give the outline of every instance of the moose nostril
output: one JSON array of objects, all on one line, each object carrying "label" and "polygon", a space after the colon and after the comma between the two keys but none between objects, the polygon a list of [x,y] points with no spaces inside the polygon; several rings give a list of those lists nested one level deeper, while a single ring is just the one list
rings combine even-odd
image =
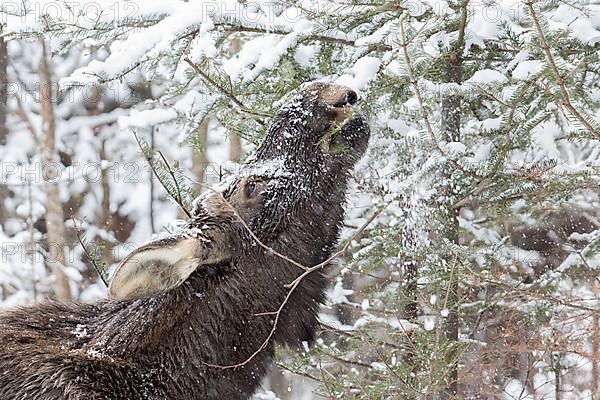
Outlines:
[{"label": "moose nostril", "polygon": [[357,103],[358,99],[357,93],[351,90],[349,90],[342,95],[344,96],[339,97],[337,102],[332,105],[335,107],[343,107],[349,105],[353,105]]},{"label": "moose nostril", "polygon": [[358,97],[355,91],[350,91],[346,94],[345,99],[345,103],[351,105],[353,105],[357,103]]}]

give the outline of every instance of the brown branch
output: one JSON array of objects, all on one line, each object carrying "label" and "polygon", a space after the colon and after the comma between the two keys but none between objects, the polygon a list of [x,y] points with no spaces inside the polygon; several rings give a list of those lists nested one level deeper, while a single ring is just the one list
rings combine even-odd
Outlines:
[{"label": "brown branch", "polygon": [[[255,27],[249,27],[237,25],[223,25],[223,30],[230,32],[240,32],[257,33],[268,34],[287,35],[292,32],[280,29],[266,29]],[[303,40],[308,41],[319,41],[328,43],[339,44],[352,47],[357,47],[355,41],[346,39],[342,39],[324,35],[311,34],[304,37]],[[383,50],[391,50],[390,46],[381,44],[379,47]]]},{"label": "brown branch", "polygon": [[370,369],[372,368],[372,365],[359,361],[346,359],[332,354],[328,354],[327,356],[335,360],[339,361],[343,363],[365,368]]},{"label": "brown branch", "polygon": [[[353,240],[361,236],[364,231],[392,202],[388,202],[370,217],[351,237],[344,246],[324,261],[309,268],[293,260],[293,264],[302,268],[305,271],[292,282],[283,286],[289,289],[284,299],[276,311],[261,314],[263,315],[274,315],[273,324],[272,328],[262,344],[244,361],[236,364],[228,365],[219,365],[203,362],[206,366],[222,369],[229,369],[241,367],[246,365],[266,348],[274,335],[283,309],[296,289],[302,281],[305,278],[311,273],[322,268],[334,259],[345,252],[351,244]],[[223,201],[230,207],[236,217],[244,226],[249,232],[254,239],[256,236],[235,210],[233,206],[224,198],[220,192],[214,191],[221,196]],[[287,257],[272,253],[275,255],[287,261],[291,260]],[[260,247],[271,248],[263,244]]]},{"label": "brown branch", "polygon": [[572,104],[569,93],[552,54],[540,22],[539,17],[535,9],[531,0],[525,2],[528,7],[537,32],[540,40],[542,49],[555,77],[563,98],[562,104],[585,128],[598,139],[600,139],[600,134],[578,111]]},{"label": "brown branch", "polygon": [[[258,116],[272,118],[272,115],[270,114],[259,112],[253,110],[248,107],[232,93],[232,91],[225,89],[207,74],[203,71],[186,55],[183,59],[187,64],[191,66],[194,71],[203,79],[222,94],[239,107],[240,110],[246,113]],[[263,120],[256,120],[259,124],[264,125]]]},{"label": "brown branch", "polygon": [[[278,252],[271,247],[265,244],[258,238],[247,224],[237,213],[232,205],[223,197],[221,192],[218,191],[213,188],[205,186],[210,190],[220,195],[225,202],[231,209],[234,213],[239,222],[241,223],[252,238],[252,239],[256,241],[258,245],[265,249],[269,254],[272,254],[306,271],[310,269],[298,262]],[[268,315],[275,314],[275,312],[267,312],[255,314],[255,316]]]}]

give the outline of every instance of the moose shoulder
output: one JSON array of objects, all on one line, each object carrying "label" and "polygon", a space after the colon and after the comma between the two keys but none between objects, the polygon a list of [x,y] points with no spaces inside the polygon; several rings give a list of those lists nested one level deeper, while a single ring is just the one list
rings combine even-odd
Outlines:
[{"label": "moose shoulder", "polygon": [[[364,118],[352,114],[358,96],[349,88],[314,82],[298,92],[278,113],[264,141],[253,158],[235,176],[197,199],[192,216],[183,230],[172,237],[152,242],[135,250],[118,265],[109,288],[111,299],[92,304],[69,304],[49,303],[11,310],[0,315],[0,399],[230,399],[247,399],[255,392],[271,361],[274,343],[296,346],[313,339],[318,324],[317,316],[326,285],[324,272],[316,270],[307,275],[288,298],[268,345],[257,353],[273,328],[273,313],[284,302],[289,290],[286,286],[305,271],[264,248],[257,241],[308,267],[322,263],[330,256],[336,244],[343,219],[343,205],[349,172],[367,148],[369,130]],[[238,368],[220,368],[234,365]]]}]

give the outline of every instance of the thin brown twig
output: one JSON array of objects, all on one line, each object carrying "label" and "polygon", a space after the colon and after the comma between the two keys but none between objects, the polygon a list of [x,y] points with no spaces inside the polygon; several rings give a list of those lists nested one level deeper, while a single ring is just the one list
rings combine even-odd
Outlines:
[{"label": "thin brown twig", "polygon": [[[302,264],[278,252],[271,247],[263,243],[256,235],[247,224],[237,213],[233,207],[222,195],[222,193],[207,185],[203,185],[208,189],[220,195],[225,202],[233,211],[239,221],[250,235],[254,241],[256,241],[258,245],[265,249],[268,253],[287,261],[296,266],[306,271],[308,268]],[[264,313],[255,314],[255,316],[266,315],[274,314],[274,312],[268,312]]]},{"label": "thin brown twig", "polygon": [[[225,96],[236,105],[238,106],[240,110],[246,113],[258,116],[270,118],[273,115],[265,113],[252,110],[248,107],[232,93],[232,91],[225,89],[207,74],[203,71],[186,55],[183,59],[199,76]],[[259,124],[264,125],[264,121],[258,119],[256,120]]]},{"label": "thin brown twig", "polygon": [[[243,367],[256,357],[262,351],[267,347],[275,333],[283,309],[287,304],[292,295],[303,279],[311,273],[322,268],[338,256],[345,253],[348,248],[351,244],[353,240],[361,236],[364,231],[387,207],[392,202],[388,202],[368,219],[351,237],[344,246],[324,261],[309,268],[299,263],[294,262],[294,264],[303,268],[304,272],[300,275],[292,282],[283,286],[289,289],[284,299],[276,311],[269,313],[274,315],[272,328],[262,344],[245,360],[239,363],[228,365],[221,365],[211,364],[203,362],[206,366],[222,369],[229,369]],[[237,213],[232,205],[224,198],[220,192],[214,191],[221,196],[223,201],[230,207],[237,219],[241,221],[245,228],[249,230],[251,236],[256,237],[243,220]],[[283,259],[289,262],[289,258],[284,256]]]},{"label": "thin brown twig", "polygon": [[277,367],[293,374],[296,375],[308,378],[317,382],[323,382],[319,379],[309,374],[309,373],[297,371],[290,368],[284,364],[282,363],[276,363]]},{"label": "thin brown twig", "polygon": [[329,399],[333,400],[336,398],[333,393],[328,383],[324,373],[325,371],[322,366],[322,362],[323,361],[319,360],[318,368],[322,379],[321,381],[325,387],[329,395]]}]

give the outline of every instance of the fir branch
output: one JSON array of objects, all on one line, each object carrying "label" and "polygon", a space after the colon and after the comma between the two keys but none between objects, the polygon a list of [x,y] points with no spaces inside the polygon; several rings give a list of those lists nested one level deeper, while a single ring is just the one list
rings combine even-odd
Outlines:
[{"label": "fir branch", "polygon": [[[223,30],[230,32],[238,32],[257,33],[268,34],[287,35],[293,32],[281,29],[269,29],[257,27],[250,27],[238,25],[224,25]],[[303,41],[317,41],[326,43],[339,44],[352,47],[357,47],[355,40],[343,39],[330,36],[317,34],[311,34],[303,37]],[[390,51],[391,47],[384,44],[378,45],[378,49],[384,51]]]},{"label": "fir branch", "polygon": [[188,218],[192,218],[192,215],[185,205],[179,181],[176,177],[175,173],[170,165],[164,157],[162,153],[158,152],[164,163],[173,182],[174,187],[168,184],[159,172],[157,166],[152,157],[151,151],[148,147],[138,136],[134,131],[133,134],[144,158],[152,170],[153,173],[159,182],[172,199],[177,203]]},{"label": "fir branch", "polygon": [[545,34],[540,22],[540,19],[531,0],[527,0],[526,3],[536,30],[539,36],[540,43],[546,59],[550,66],[560,90],[563,98],[562,103],[576,119],[598,139],[600,139],[600,132],[594,128],[593,124],[584,117],[573,105],[571,101],[570,95],[567,89],[563,78],[558,68],[555,60],[552,54]]},{"label": "fir branch", "polygon": [[[185,204],[184,203],[182,198],[181,191],[179,184],[174,172],[169,163],[161,151],[157,151],[158,154],[163,162],[167,168],[168,171],[171,176],[172,179],[175,184],[176,192],[176,202],[181,205]],[[191,218],[191,214],[188,212],[186,207],[182,207],[184,211],[188,217],[189,218]]]},{"label": "fir branch", "polygon": [[568,299],[560,298],[533,290],[534,288],[530,287],[521,289],[510,285],[502,281],[491,279],[484,279],[483,282],[492,285],[506,289],[510,292],[517,293],[526,297],[527,298],[534,298],[534,299],[547,301],[554,304],[591,313],[596,315],[600,315],[600,309],[590,307],[576,303],[585,301],[581,299]]},{"label": "fir branch", "polygon": [[488,176],[482,176],[472,171],[467,170],[456,161],[447,156],[438,141],[431,122],[429,118],[429,114],[425,107],[423,97],[420,89],[415,71],[412,65],[408,51],[408,44],[404,26],[404,19],[400,19],[400,30],[401,38],[400,47],[402,48],[404,60],[409,74],[410,83],[413,88],[425,126],[433,147],[439,153],[446,159],[456,168],[466,175],[472,177],[484,179]]},{"label": "fir branch", "polygon": [[[192,67],[192,68],[199,76],[229,99],[240,108],[243,112],[258,116],[272,118],[273,116],[269,114],[255,111],[246,106],[243,102],[236,97],[231,86],[227,90],[220,85],[213,79],[207,74],[203,71],[187,56],[183,58],[186,63]],[[255,120],[261,125],[265,126],[265,122],[259,119]]]},{"label": "fir branch", "polygon": [[81,230],[81,226],[78,225],[76,221],[74,216],[71,217],[74,227],[76,231],[76,236],[80,245],[83,250],[86,257],[90,262],[96,271],[98,275],[106,287],[108,287],[106,276],[106,272],[107,268],[106,264],[102,263],[98,266],[98,258],[94,255],[97,253],[97,249],[94,249],[93,254],[88,248],[88,242]]}]

